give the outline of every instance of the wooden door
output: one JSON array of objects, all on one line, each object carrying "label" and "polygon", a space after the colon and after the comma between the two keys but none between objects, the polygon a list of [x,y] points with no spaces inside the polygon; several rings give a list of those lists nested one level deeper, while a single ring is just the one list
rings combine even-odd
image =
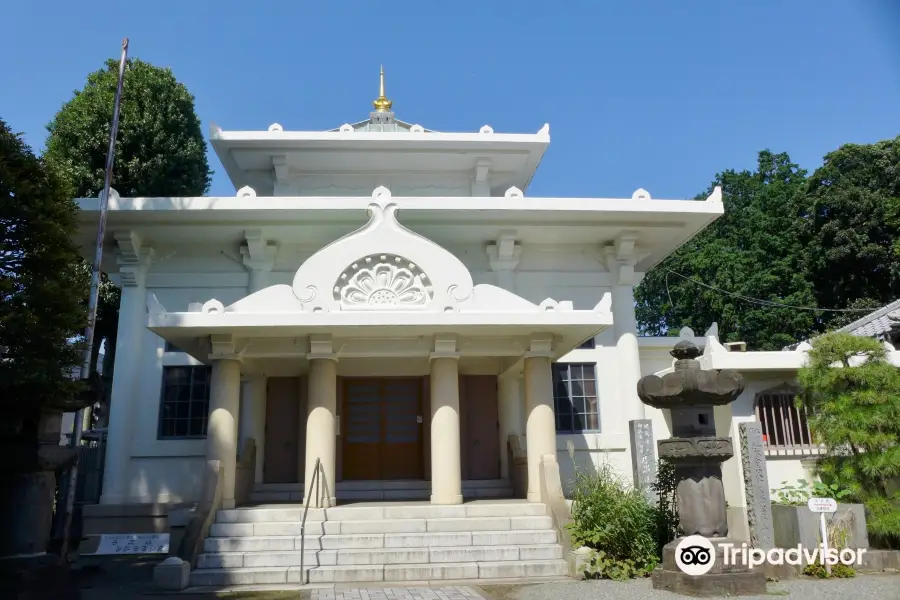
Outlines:
[{"label": "wooden door", "polygon": [[497,386],[497,377],[492,375],[467,375],[461,377],[460,404],[462,457],[463,463],[464,479],[473,480],[500,479],[500,455]]},{"label": "wooden door", "polygon": [[296,378],[269,378],[267,385],[266,414],[266,439],[264,453],[263,483],[293,483],[298,481],[299,433],[298,425],[300,421],[298,394],[298,382]]},{"label": "wooden door", "polygon": [[424,477],[421,447],[424,418],[421,408],[421,380],[417,378],[405,378],[403,379],[385,379],[381,381],[383,437],[381,463],[381,479],[420,479]]},{"label": "wooden door", "polygon": [[377,379],[345,378],[343,398],[343,480],[402,479],[419,479],[423,478],[421,404],[421,394],[422,384],[420,378],[381,378]]}]

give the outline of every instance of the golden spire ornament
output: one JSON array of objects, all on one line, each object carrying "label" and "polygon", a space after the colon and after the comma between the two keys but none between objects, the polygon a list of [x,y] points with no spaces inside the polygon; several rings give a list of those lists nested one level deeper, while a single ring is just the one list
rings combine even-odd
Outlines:
[{"label": "golden spire ornament", "polygon": [[384,71],[382,64],[380,72],[380,96],[373,102],[373,106],[377,112],[389,112],[392,107],[392,101],[386,98],[385,94]]}]

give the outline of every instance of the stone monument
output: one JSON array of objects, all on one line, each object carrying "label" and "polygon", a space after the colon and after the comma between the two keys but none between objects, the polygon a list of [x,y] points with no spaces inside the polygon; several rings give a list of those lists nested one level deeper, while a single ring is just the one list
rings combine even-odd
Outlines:
[{"label": "stone monument", "polygon": [[[664,547],[662,564],[652,574],[654,588],[694,596],[762,594],[766,592],[766,581],[762,570],[752,570],[741,564],[736,565],[724,554],[730,545],[739,550],[741,543],[727,538],[728,531],[721,463],[734,456],[731,437],[716,437],[713,407],[726,405],[734,401],[744,389],[744,381],[740,373],[724,370],[702,370],[697,358],[702,352],[694,343],[685,340],[677,343],[670,354],[676,359],[673,372],[660,377],[654,375],[643,377],[637,385],[640,400],[651,407],[670,410],[673,438],[658,441],[658,457],[671,461],[675,466],[677,507],[679,520],[679,537]],[[692,560],[698,556],[706,561]]]}]

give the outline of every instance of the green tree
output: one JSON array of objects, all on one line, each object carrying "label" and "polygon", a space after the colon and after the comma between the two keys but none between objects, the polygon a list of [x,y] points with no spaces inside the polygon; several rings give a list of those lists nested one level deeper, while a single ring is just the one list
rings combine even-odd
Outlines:
[{"label": "green tree", "polygon": [[[818,305],[833,308],[877,308],[900,298],[900,136],[868,145],[847,144],[826,155],[822,166],[813,173],[799,198],[801,239],[806,249],[804,268],[813,284]],[[858,313],[823,313],[816,326],[819,331],[840,326],[859,317]]]},{"label": "green tree", "polygon": [[[168,68],[160,68],[138,59],[130,59],[127,63],[121,105],[112,185],[122,197],[164,197],[199,196],[208,192],[212,173],[208,164],[200,120],[196,115],[193,97]],[[113,107],[118,78],[118,60],[108,60],[104,68],[88,75],[86,86],[65,103],[49,125],[44,158],[69,185],[73,197],[97,197],[103,188]],[[118,316],[119,291],[104,275],[102,282],[94,349],[95,361],[102,339],[108,343],[103,375],[108,389],[112,374]],[[85,263],[81,268],[88,274],[91,266]]]},{"label": "green tree", "polygon": [[[642,333],[652,335],[673,334],[688,325],[700,334],[713,322],[718,322],[720,335],[724,341],[746,341],[750,349],[761,350],[779,349],[807,336],[813,328],[815,314],[774,305],[815,306],[814,291],[802,268],[804,254],[798,232],[798,221],[795,197],[805,183],[805,172],[792,162],[787,154],[761,151],[756,171],[726,171],[718,174],[709,189],[696,199],[705,199],[717,184],[722,187],[725,212],[723,216],[649,272],[635,291],[637,316]],[[765,305],[749,302],[739,296],[762,299],[773,304]]]},{"label": "green tree", "polygon": [[833,333],[816,338],[809,354],[809,364],[799,371],[798,379],[803,391],[797,399],[807,410],[810,428],[816,441],[825,445],[828,454],[817,464],[823,478],[851,491],[857,499],[866,505],[869,530],[877,536],[900,544],[900,369],[888,362],[884,345],[878,340],[841,333]]},{"label": "green tree", "polygon": [[76,267],[80,254],[72,239],[76,231],[76,206],[63,183],[4,122],[0,120],[0,304],[0,405],[4,413],[0,423],[0,447],[3,457],[0,468],[0,556],[36,554],[47,550],[53,506],[55,471],[74,461],[74,451],[59,446],[58,425],[54,436],[52,425],[63,411],[77,410],[90,402],[84,384],[71,375],[81,360],[78,338],[86,323],[86,281]]}]

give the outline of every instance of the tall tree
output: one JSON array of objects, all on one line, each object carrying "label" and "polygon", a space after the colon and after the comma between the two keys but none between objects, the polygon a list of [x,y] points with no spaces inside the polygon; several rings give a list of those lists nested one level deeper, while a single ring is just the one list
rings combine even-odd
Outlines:
[{"label": "tall tree", "polygon": [[[900,297],[900,136],[868,145],[847,144],[825,156],[824,163],[809,179],[800,200],[802,241],[806,249],[805,267],[814,286],[816,299],[820,306],[836,308],[872,308],[882,306]],[[861,315],[824,313],[817,326],[822,330],[843,324]]]},{"label": "tall tree", "polygon": [[[716,185],[722,186],[725,215],[649,272],[635,291],[638,321],[643,334],[668,335],[687,325],[701,333],[713,322],[718,322],[720,335],[725,341],[745,341],[752,350],[779,349],[807,335],[812,329],[814,316],[812,312],[780,307],[776,305],[815,306],[814,290],[802,271],[803,252],[799,236],[795,196],[805,183],[805,172],[792,162],[787,154],[761,151],[755,171],[726,171],[718,174],[709,189],[696,199],[705,199]],[[760,299],[773,303],[769,306],[750,302],[746,298]]]},{"label": "tall tree", "polygon": [[[196,115],[193,97],[182,83],[178,82],[170,69],[158,67],[137,59],[127,61],[117,139],[113,186],[122,197],[160,197],[201,196],[209,190],[212,172],[208,164],[200,120]],[[49,125],[44,158],[69,185],[71,194],[76,197],[96,197],[103,189],[106,159],[119,66],[118,61],[109,59],[104,68],[88,75],[86,86],[65,103]],[[107,349],[103,375],[107,383],[111,380],[117,327],[119,291],[103,276],[95,343],[95,359],[101,340],[105,340]],[[81,268],[87,271],[91,268],[85,264]]]},{"label": "tall tree", "polygon": [[856,499],[866,505],[869,530],[884,540],[900,545],[900,490],[896,483],[900,477],[900,370],[885,360],[885,349],[881,342],[870,338],[834,333],[816,338],[809,354],[809,363],[797,375],[803,391],[799,399],[806,407],[811,431],[816,441],[825,445],[827,453],[817,465],[825,479],[852,491]]},{"label": "tall tree", "polygon": [[[25,561],[41,575],[26,585],[52,585],[56,578],[48,572],[50,557],[33,562],[26,558],[47,551],[53,509],[55,471],[72,463],[75,451],[59,446],[59,419],[63,411],[77,410],[89,402],[82,382],[71,375],[80,361],[80,345],[74,342],[86,323],[86,280],[77,268],[80,254],[72,239],[76,231],[76,207],[65,187],[21,139],[0,120],[0,302],[0,407],[3,411],[0,427],[0,544],[3,597],[18,597],[23,581],[8,569]],[[60,597],[57,590],[45,597]]]}]

